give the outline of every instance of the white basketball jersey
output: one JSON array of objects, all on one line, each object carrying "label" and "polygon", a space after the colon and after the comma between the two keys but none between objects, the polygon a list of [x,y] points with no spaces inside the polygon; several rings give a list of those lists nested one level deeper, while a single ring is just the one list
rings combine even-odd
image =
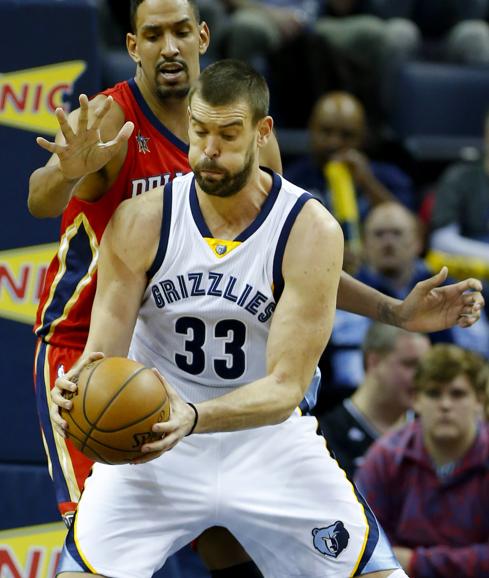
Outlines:
[{"label": "white basketball jersey", "polygon": [[199,402],[222,395],[235,388],[263,377],[266,373],[266,345],[273,312],[283,287],[282,259],[292,225],[304,204],[312,196],[273,173],[272,188],[256,219],[233,240],[216,239],[211,234],[201,214],[193,173],[173,179],[164,189],[162,227],[157,255],[149,274],[150,278],[136,325],[130,349],[130,357],[159,370],[186,401]]}]

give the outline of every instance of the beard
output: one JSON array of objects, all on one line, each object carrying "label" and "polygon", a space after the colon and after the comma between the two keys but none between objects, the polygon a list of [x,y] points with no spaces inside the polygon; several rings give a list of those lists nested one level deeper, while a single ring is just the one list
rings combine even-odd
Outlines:
[{"label": "beard", "polygon": [[[217,163],[211,159],[207,159],[197,164],[193,169],[196,181],[201,189],[207,194],[224,198],[232,196],[236,194],[246,185],[254,163],[255,157],[252,146],[247,151],[244,163],[241,169],[233,174],[223,168]],[[207,170],[211,170],[222,171],[219,177],[203,177],[201,172]]]},{"label": "beard", "polygon": [[184,84],[186,85],[165,86],[157,85],[157,93],[158,97],[161,102],[165,102],[171,99],[180,100],[186,98],[190,90],[190,84]]}]

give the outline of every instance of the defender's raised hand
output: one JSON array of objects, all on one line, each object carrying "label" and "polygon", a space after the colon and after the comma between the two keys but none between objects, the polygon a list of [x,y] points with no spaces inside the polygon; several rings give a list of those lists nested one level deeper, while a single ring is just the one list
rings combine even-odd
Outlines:
[{"label": "defender's raised hand", "polygon": [[66,114],[62,108],[57,108],[55,114],[59,124],[61,132],[64,138],[64,142],[51,142],[41,137],[37,137],[36,142],[44,149],[58,156],[60,165],[60,169],[66,179],[75,180],[85,175],[96,172],[104,166],[115,156],[122,146],[129,138],[134,128],[134,124],[129,121],[122,126],[115,138],[106,142],[102,141],[99,129],[102,121],[109,111],[113,101],[111,96],[107,97],[101,106],[89,115],[89,106],[87,95],[83,94],[79,98],[80,107],[77,122],[74,115],[73,120],[77,128],[73,128]]}]

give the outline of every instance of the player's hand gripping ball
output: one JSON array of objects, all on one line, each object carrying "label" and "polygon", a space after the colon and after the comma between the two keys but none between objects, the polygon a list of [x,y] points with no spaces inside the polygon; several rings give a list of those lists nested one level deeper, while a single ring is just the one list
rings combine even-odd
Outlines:
[{"label": "player's hand gripping ball", "polygon": [[143,456],[141,449],[143,444],[157,440],[160,436],[151,431],[154,423],[168,421],[170,413],[170,403],[165,387],[152,370],[135,361],[118,357],[107,357],[91,363],[84,367],[79,376],[77,384],[78,390],[72,398],[73,405],[71,411],[61,410],[63,417],[69,425],[67,434],[75,446],[90,459],[107,464],[124,464]]}]

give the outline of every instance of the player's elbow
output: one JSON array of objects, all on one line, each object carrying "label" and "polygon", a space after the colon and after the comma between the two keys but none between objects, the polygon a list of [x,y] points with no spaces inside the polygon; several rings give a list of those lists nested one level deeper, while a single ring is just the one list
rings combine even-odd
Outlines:
[{"label": "player's elbow", "polygon": [[29,197],[27,204],[29,212],[33,217],[38,218],[50,218],[59,216],[60,213],[57,211],[50,210],[50,207],[43,203],[32,197]]},{"label": "player's elbow", "polygon": [[275,410],[277,423],[284,421],[289,417],[300,404],[304,396],[304,389],[301,384],[295,380],[291,380],[275,376],[275,380],[277,385],[277,392],[275,402]]},{"label": "player's elbow", "polygon": [[36,218],[43,218],[47,217],[45,209],[42,205],[42,203],[39,203],[35,197],[31,195],[29,195],[27,203],[28,210],[31,215]]},{"label": "player's elbow", "polygon": [[30,190],[27,202],[28,211],[33,217],[41,219],[42,218],[53,218],[57,217],[61,215],[65,207],[59,207],[45,201],[42,196],[38,194],[34,191]]}]

